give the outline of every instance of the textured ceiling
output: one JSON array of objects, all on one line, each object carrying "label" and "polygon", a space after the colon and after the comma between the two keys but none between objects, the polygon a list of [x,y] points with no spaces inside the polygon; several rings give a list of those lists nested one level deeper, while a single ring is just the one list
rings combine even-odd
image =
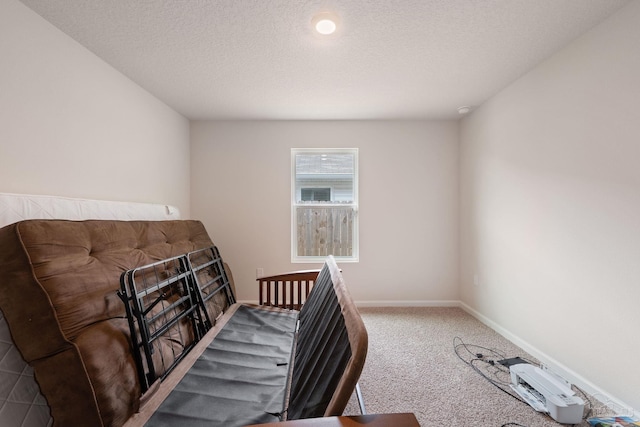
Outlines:
[{"label": "textured ceiling", "polygon": [[[543,60],[626,4],[627,0],[244,0],[21,0],[29,7],[151,93],[190,119],[374,119],[457,118],[457,107],[464,105],[478,106]],[[341,23],[336,34],[329,36],[314,35],[311,26],[312,17],[322,11],[332,11],[340,17]]]}]

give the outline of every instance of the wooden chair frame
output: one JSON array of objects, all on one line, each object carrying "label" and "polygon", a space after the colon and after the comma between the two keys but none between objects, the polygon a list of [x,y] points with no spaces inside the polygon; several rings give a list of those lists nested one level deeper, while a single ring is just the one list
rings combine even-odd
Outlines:
[{"label": "wooden chair frame", "polygon": [[320,270],[304,270],[263,277],[256,279],[259,283],[259,304],[264,305],[284,308],[294,310],[300,310],[307,298],[311,290]]}]

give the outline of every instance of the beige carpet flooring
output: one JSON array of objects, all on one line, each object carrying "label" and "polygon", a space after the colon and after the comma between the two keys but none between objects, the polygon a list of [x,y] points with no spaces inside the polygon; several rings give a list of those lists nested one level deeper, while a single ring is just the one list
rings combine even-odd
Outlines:
[{"label": "beige carpet flooring", "polygon": [[[534,361],[532,357],[506,339],[459,308],[360,308],[369,336],[369,346],[366,364],[359,382],[368,414],[414,412],[421,426],[496,426],[556,427],[561,425],[548,416],[534,411],[530,406],[508,395],[494,386],[458,357],[454,351],[454,337],[458,338],[468,345],[479,345],[496,351],[507,358],[519,356]],[[496,359],[495,355],[486,351],[469,347],[474,354],[459,346],[459,352],[466,360],[473,358],[476,351],[482,353],[488,358]],[[361,413],[353,396],[344,414],[355,415]],[[508,381],[508,377],[494,369],[488,371],[492,378]],[[594,408],[599,415],[603,415],[603,406],[594,400]],[[485,363],[479,363],[484,367],[493,368]],[[589,426],[584,420],[579,426]]]}]

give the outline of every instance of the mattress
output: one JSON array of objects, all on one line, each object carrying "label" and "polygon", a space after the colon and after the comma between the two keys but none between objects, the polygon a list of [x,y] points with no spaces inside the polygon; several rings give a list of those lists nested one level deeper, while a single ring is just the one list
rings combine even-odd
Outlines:
[{"label": "mattress", "polygon": [[45,399],[40,393],[39,388],[33,377],[33,370],[23,359],[12,341],[8,326],[0,310],[0,426],[22,426],[26,427],[37,426],[49,426],[53,424],[49,414],[49,408]]},{"label": "mattress", "polygon": [[[141,220],[167,220],[180,219],[179,209],[168,205],[95,200],[37,195],[28,195],[5,193],[0,193],[0,227],[27,219],[66,219],[73,220],[96,219]],[[33,371],[23,359],[14,344],[7,323],[0,309],[0,426],[42,427],[52,425],[47,402],[41,394],[33,375]]]},{"label": "mattress", "polygon": [[26,195],[6,193],[0,193],[0,227],[26,219],[57,219],[78,220],[97,219],[108,220],[173,220],[180,219],[180,213],[177,208],[169,205],[97,200],[70,198],[41,195]]},{"label": "mattress", "polygon": [[188,427],[209,426],[241,427],[250,424],[280,421],[286,406],[286,394],[298,312],[275,311],[240,305],[233,315],[202,353],[145,425],[149,427],[178,426]]}]

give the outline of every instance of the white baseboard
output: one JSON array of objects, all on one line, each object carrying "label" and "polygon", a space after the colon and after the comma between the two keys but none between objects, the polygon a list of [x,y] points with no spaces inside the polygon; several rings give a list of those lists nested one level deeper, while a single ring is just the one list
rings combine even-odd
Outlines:
[{"label": "white baseboard", "polygon": [[602,405],[606,405],[610,408],[615,410],[622,415],[637,415],[640,411],[636,411],[631,407],[591,382],[568,367],[524,340],[485,316],[463,302],[459,300],[459,307],[522,349],[533,356],[552,370],[598,400]]},{"label": "white baseboard", "polygon": [[406,301],[402,300],[389,300],[387,301],[355,301],[356,307],[460,307],[460,301],[454,300],[425,300],[421,301],[409,300]]}]

